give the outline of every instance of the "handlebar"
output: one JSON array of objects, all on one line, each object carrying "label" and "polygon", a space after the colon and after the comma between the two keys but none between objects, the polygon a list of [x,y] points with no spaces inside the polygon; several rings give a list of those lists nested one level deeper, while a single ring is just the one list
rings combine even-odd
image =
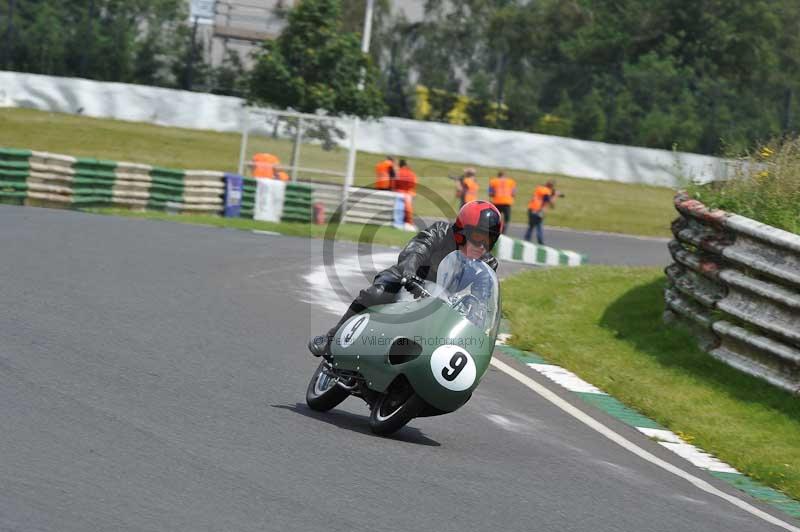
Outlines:
[{"label": "handlebar", "polygon": [[432,294],[426,290],[423,283],[420,282],[416,279],[403,277],[400,282],[402,286],[412,293],[421,295],[419,297],[432,297]]}]

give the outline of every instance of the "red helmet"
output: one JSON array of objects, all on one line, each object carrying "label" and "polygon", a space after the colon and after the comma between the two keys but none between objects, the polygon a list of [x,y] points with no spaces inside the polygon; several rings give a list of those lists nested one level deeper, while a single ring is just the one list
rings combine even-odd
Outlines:
[{"label": "red helmet", "polygon": [[481,200],[467,202],[460,210],[453,227],[455,241],[458,246],[464,245],[471,232],[475,230],[487,233],[492,238],[492,245],[493,247],[502,232],[503,224],[500,213],[496,207],[491,203]]}]

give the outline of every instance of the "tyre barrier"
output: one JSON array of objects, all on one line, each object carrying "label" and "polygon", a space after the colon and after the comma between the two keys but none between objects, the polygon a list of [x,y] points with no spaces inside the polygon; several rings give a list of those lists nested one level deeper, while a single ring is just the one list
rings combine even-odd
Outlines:
[{"label": "tyre barrier", "polygon": [[[142,164],[73,157],[45,152],[0,147],[0,203],[69,208],[115,207],[136,210],[157,210],[178,213],[207,214],[223,215],[225,204],[225,173],[217,171],[172,169]],[[343,186],[334,184],[287,182],[285,191],[281,221],[311,223],[314,203],[322,202],[328,219],[340,210]],[[351,187],[344,222],[384,225],[393,223],[398,193]],[[242,182],[240,217],[253,218],[257,185],[257,179],[243,177]]]},{"label": "tyre barrier", "polygon": [[45,152],[0,148],[0,202],[30,205],[71,208],[116,207],[138,210],[164,210],[172,212],[218,214],[223,211],[224,176],[222,172],[179,170],[132,163],[73,157]]},{"label": "tyre barrier", "polygon": [[665,292],[665,320],[681,319],[689,322],[698,333],[701,347],[714,357],[735,368],[796,394],[800,393],[800,236],[738,215],[708,208],[684,193],[679,193],[673,202],[680,215],[671,225],[675,239],[668,244],[674,262],[664,270],[669,280]]}]

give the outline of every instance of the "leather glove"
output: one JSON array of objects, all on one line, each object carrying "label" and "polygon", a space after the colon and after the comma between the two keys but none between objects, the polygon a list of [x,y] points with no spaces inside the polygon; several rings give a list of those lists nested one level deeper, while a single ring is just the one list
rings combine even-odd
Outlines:
[{"label": "leather glove", "polygon": [[408,272],[410,273],[405,273],[403,278],[406,282],[404,284],[405,288],[414,296],[414,299],[419,299],[422,295],[424,288],[424,280],[422,279],[414,273]]}]

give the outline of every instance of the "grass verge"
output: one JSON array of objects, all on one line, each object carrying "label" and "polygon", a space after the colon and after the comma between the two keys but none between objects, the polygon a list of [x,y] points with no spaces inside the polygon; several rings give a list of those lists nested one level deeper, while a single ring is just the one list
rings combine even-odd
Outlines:
[{"label": "grass verge", "polygon": [[171,214],[162,212],[148,211],[144,212],[110,208],[83,209],[88,213],[167,221],[189,224],[248,230],[256,230],[276,232],[284,235],[311,238],[323,238],[391,246],[404,246],[413,235],[412,233],[385,226],[368,226],[360,224],[332,224],[320,225],[296,223],[276,223],[259,221],[243,218],[227,218],[213,215]]},{"label": "grass verge", "polygon": [[539,354],[551,362],[566,368],[753,478],[800,501],[800,404],[797,398],[768,384],[732,369],[699,350],[689,331],[662,324],[664,276],[659,269],[588,266],[531,271],[510,278],[502,282],[505,313],[511,322],[513,346]]},{"label": "grass verge", "polygon": [[[240,138],[238,134],[184,129],[23,109],[0,109],[0,146],[32,149],[77,156],[143,163],[176,168],[234,171],[238,165]],[[673,191],[668,188],[547,175],[515,170],[508,173],[518,181],[518,200],[512,212],[512,221],[527,224],[527,202],[535,186],[549,177],[556,177],[558,189],[566,195],[548,215],[546,224],[571,228],[654,236],[668,236],[670,222],[675,216],[672,204]],[[455,212],[455,183],[446,176],[460,174],[466,164],[457,162],[447,163],[413,158],[408,161],[420,177],[420,183],[433,191]],[[345,171],[347,150],[323,151],[319,146],[304,144],[302,148],[302,167]],[[248,157],[258,150],[276,153],[284,162],[291,160],[292,142],[285,140],[251,136]],[[357,159],[356,185],[370,185],[373,181],[373,167],[384,155],[360,152]],[[416,201],[416,211],[422,215],[451,217],[431,200],[420,195]],[[489,178],[497,172],[497,168],[477,167],[481,198],[486,199]],[[514,161],[508,161],[509,168],[514,166]]]}]

